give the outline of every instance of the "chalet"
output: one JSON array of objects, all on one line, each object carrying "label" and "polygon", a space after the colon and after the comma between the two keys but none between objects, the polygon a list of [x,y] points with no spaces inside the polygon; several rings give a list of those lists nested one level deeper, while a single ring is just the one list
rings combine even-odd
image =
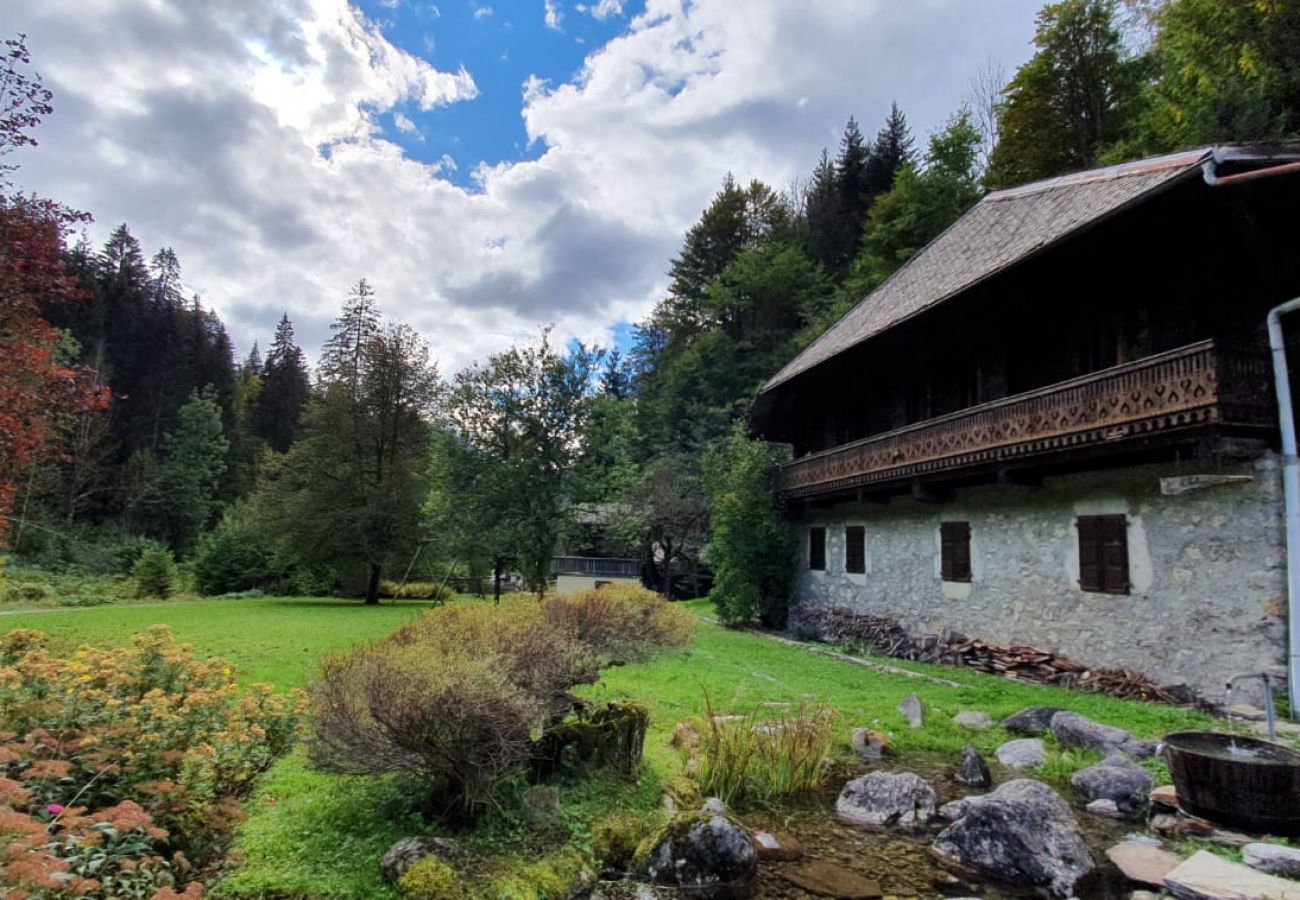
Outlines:
[{"label": "chalet", "polygon": [[953,631],[1000,644],[1029,644],[1095,666],[1122,666],[1220,698],[1228,678],[1243,673],[1284,674],[1287,655],[1287,572],[1278,421],[1265,320],[1270,309],[1300,293],[1300,147],[1212,147],[992,192],[770,380],[755,406],[754,429],[768,440],[792,444],[794,459],[779,471],[777,488],[803,545],[795,606],[826,605],[892,617],[915,632]]}]

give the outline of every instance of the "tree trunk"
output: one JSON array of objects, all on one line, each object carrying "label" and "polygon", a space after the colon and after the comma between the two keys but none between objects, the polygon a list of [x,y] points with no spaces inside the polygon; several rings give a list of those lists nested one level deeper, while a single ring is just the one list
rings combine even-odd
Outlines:
[{"label": "tree trunk", "polygon": [[370,566],[369,576],[365,600],[365,605],[378,605],[379,601],[379,591],[381,568],[380,564],[373,562]]},{"label": "tree trunk", "polygon": [[499,605],[501,596],[501,568],[500,564],[495,564],[493,571],[493,581],[494,605]]},{"label": "tree trunk", "polygon": [[664,557],[663,592],[666,599],[672,600],[671,592],[672,586],[672,561],[673,555],[671,542],[662,542]]}]

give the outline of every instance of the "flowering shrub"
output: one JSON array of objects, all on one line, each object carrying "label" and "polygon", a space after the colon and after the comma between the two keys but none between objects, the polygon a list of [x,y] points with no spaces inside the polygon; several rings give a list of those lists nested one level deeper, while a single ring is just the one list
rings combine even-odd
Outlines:
[{"label": "flowering shrub", "polygon": [[219,855],[222,839],[238,814],[236,800],[268,766],[296,741],[306,697],[275,695],[268,684],[239,689],[233,668],[222,659],[197,660],[160,625],[136,637],[133,647],[104,650],[82,647],[69,656],[54,655],[37,632],[15,631],[0,639],[0,738],[0,893],[11,898],[82,896],[94,897],[189,898],[200,896],[194,872]]}]

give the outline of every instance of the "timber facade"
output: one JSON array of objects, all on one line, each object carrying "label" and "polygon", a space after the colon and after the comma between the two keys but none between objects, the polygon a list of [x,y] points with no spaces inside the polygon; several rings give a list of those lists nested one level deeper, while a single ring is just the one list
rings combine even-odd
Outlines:
[{"label": "timber facade", "polygon": [[754,431],[794,449],[775,486],[803,543],[796,604],[827,604],[896,618],[912,631],[957,631],[992,642],[1033,644],[1095,666],[1127,666],[1164,683],[1182,683],[1216,697],[1231,674],[1280,670],[1285,656],[1285,572],[1276,413],[1264,320],[1269,308],[1300,294],[1300,249],[1292,222],[1300,195],[1300,173],[1284,166],[1300,158],[1300,147],[1229,147],[1194,151],[991,193],[773,378],[755,406]]}]

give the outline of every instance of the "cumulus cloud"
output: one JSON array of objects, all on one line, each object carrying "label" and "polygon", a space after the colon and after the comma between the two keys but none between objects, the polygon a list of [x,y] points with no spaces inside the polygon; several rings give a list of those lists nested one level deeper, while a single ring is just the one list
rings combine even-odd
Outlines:
[{"label": "cumulus cloud", "polygon": [[401,112],[396,112],[393,117],[394,124],[397,129],[403,133],[414,134],[418,133],[419,129],[412,120]]},{"label": "cumulus cloud", "polygon": [[594,4],[578,4],[575,8],[580,12],[589,14],[599,21],[605,21],[613,17],[622,16],[624,8],[624,0],[600,0]]},{"label": "cumulus cloud", "polygon": [[969,79],[991,56],[1012,67],[1028,55],[1036,0],[913,0],[826,0],[815,5],[750,0],[742,17],[730,0],[652,0],[619,36],[592,51],[571,81],[531,79],[521,88],[519,112],[538,158],[517,162],[460,160],[473,174],[472,190],[449,181],[457,161],[418,162],[385,136],[379,120],[415,125],[401,110],[480,101],[470,71],[443,71],[391,44],[371,21],[344,0],[232,0],[200,4],[159,4],[150,0],[45,0],[10,16],[12,29],[23,31],[55,96],[56,112],[39,132],[41,147],[17,154],[22,185],[99,215],[94,240],[125,219],[148,249],[175,246],[189,284],[223,315],[242,349],[269,333],[281,310],[288,309],[308,350],[315,353],[348,286],[364,275],[376,286],[383,310],[421,329],[448,372],[554,322],[558,336],[600,340],[614,322],[640,319],[663,291],[667,262],[727,171],[782,187],[810,170],[822,146],[833,146],[849,113],[872,131],[896,98],[920,134],[945,120],[967,92]]},{"label": "cumulus cloud", "polygon": [[476,20],[484,19],[492,16],[495,13],[493,7],[486,5],[475,5],[474,8],[473,15]]},{"label": "cumulus cloud", "polygon": [[544,22],[547,28],[557,31],[561,29],[563,14],[555,0],[544,0]]}]

